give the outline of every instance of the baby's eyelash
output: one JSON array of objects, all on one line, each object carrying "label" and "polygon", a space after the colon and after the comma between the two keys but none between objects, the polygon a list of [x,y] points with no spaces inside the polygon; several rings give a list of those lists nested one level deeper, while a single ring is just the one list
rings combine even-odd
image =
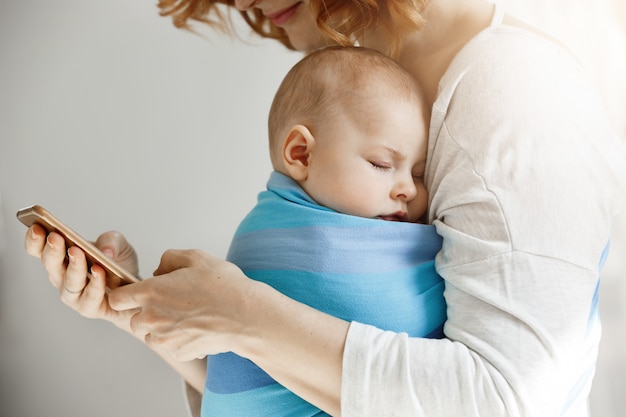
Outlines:
[{"label": "baby's eyelash", "polygon": [[384,170],[388,170],[392,168],[391,167],[389,164],[381,163],[382,162],[369,161],[370,164],[376,169]]}]

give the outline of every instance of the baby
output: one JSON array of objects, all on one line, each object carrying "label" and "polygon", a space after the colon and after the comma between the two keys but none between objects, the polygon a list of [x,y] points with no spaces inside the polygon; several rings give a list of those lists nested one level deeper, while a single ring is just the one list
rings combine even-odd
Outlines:
[{"label": "baby", "polygon": [[[423,103],[420,90],[411,76],[390,58],[369,49],[333,47],[310,54],[292,68],[277,91],[269,116],[270,155],[274,170],[267,184],[267,190],[259,194],[258,203],[243,221],[236,232],[227,257],[250,277],[267,283],[292,298],[345,320],[356,321],[417,337],[442,338],[446,311],[443,295],[444,283],[434,270],[434,257],[441,247],[441,240],[433,226],[418,223],[426,213],[428,198],[423,179],[426,157],[428,112]],[[250,361],[231,353],[209,356],[207,378],[202,407],[202,416],[308,416],[325,414],[283,387]]]}]

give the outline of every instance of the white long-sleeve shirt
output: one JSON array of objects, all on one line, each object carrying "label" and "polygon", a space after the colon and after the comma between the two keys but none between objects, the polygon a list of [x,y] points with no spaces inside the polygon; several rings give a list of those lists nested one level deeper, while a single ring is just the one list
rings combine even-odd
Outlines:
[{"label": "white long-sleeve shirt", "polygon": [[562,48],[535,34],[503,25],[496,21],[467,44],[455,58],[442,79],[432,114],[426,180],[430,195],[429,217],[443,237],[443,247],[436,260],[437,270],[445,278],[448,319],[445,326],[446,340],[415,339],[352,322],[343,357],[342,416],[429,416],[464,417],[475,416],[587,416],[587,398],[595,368],[600,332],[596,300],[600,261],[609,240],[612,213],[616,211],[626,172],[624,153],[595,92],[575,60]]}]

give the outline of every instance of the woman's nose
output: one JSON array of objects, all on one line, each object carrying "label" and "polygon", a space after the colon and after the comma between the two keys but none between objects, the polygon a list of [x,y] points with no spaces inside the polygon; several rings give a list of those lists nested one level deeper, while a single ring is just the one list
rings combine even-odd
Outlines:
[{"label": "woman's nose", "polygon": [[260,2],[260,0],[234,0],[235,6],[238,10],[243,11],[249,10]]}]

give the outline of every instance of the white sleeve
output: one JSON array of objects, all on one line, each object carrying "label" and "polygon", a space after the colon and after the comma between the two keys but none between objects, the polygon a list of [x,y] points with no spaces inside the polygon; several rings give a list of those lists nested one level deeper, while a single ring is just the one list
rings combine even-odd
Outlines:
[{"label": "white sleeve", "polygon": [[426,181],[431,196],[429,215],[443,239],[443,247],[436,260],[437,271],[445,278],[448,319],[445,326],[446,340],[417,339],[352,322],[344,351],[342,387],[342,416],[586,416],[586,401],[595,367],[600,332],[595,295],[599,278],[599,264],[609,239],[611,220],[624,175],[623,152],[591,90],[569,56],[531,34],[502,27],[479,37],[459,55],[441,82],[442,89],[433,109]]}]

